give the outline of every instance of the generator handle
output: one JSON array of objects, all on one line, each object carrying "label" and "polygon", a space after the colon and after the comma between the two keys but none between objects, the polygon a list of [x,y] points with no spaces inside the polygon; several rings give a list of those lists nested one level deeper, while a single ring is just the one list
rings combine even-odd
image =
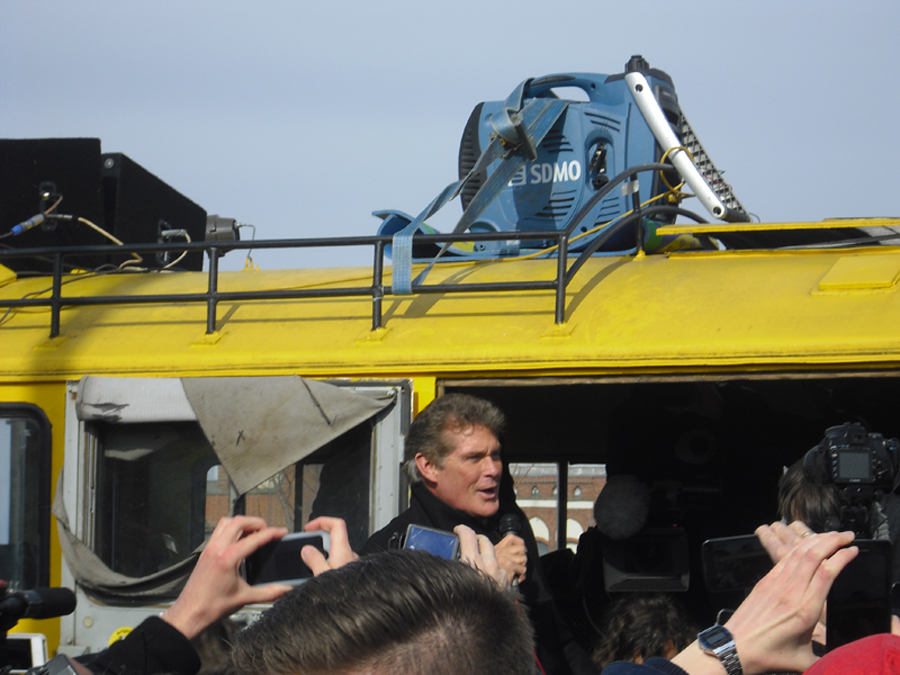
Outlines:
[{"label": "generator handle", "polygon": [[608,76],[604,75],[585,73],[561,73],[541,77],[530,80],[525,90],[525,95],[529,97],[553,97],[552,89],[556,87],[574,87],[582,89],[593,103],[600,103],[600,90]]}]

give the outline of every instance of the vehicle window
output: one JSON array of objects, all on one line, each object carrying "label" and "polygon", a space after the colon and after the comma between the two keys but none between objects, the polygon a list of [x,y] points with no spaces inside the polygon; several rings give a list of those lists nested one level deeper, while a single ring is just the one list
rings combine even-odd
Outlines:
[{"label": "vehicle window", "polygon": [[186,558],[204,539],[207,531],[206,494],[210,472],[218,460],[198,424],[193,422],[172,423],[95,424],[97,475],[95,552],[112,570],[131,577],[143,577],[168,567]]},{"label": "vehicle window", "polygon": [[306,523],[318,516],[340,517],[346,520],[352,548],[359,548],[369,536],[370,528],[372,423],[366,422],[336,439],[305,459],[268,480],[247,494],[244,501],[246,514],[263,517],[268,524],[287,527],[290,531],[301,531]]},{"label": "vehicle window", "polygon": [[49,585],[50,467],[50,426],[42,412],[31,406],[0,405],[0,578],[8,582],[10,590],[15,591]]},{"label": "vehicle window", "polygon": [[262,517],[269,525],[286,527],[291,531],[301,530],[310,519],[323,514],[346,519],[353,546],[361,546],[369,535],[371,423],[364,423],[303,460],[258,485],[235,504],[238,494],[198,424],[194,422],[125,424],[93,423],[97,469],[95,552],[113,570],[127,576],[142,577],[174,565],[187,557],[214,529],[219,519],[233,512]]},{"label": "vehicle window", "polygon": [[[565,546],[574,551],[579,537],[586,529],[594,524],[593,513],[593,503],[606,481],[605,464],[569,464],[561,465],[557,463],[511,463],[509,468],[514,480],[518,504],[526,514],[538,544],[541,555],[558,549],[561,540],[558,526],[563,508],[566,516]],[[565,476],[565,485],[560,485],[560,475]]]}]

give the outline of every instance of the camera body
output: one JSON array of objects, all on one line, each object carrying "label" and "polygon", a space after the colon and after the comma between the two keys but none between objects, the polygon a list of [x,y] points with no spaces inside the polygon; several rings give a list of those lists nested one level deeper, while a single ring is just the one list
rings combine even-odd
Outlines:
[{"label": "camera body", "polygon": [[830,529],[853,530],[860,536],[870,537],[869,524],[872,503],[881,500],[885,493],[892,491],[897,487],[900,473],[900,443],[896,438],[886,439],[880,434],[867,432],[864,426],[855,422],[828,428],[824,439],[807,453],[804,459],[804,475],[817,486],[832,485],[837,489],[842,505],[840,521],[830,524]]}]

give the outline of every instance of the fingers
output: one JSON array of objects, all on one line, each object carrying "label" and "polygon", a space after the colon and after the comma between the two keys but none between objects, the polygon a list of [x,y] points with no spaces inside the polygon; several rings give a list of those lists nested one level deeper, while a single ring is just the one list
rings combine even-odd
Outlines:
[{"label": "fingers", "polygon": [[202,559],[214,556],[227,556],[229,564],[236,564],[265,544],[273,540],[281,538],[287,533],[287,529],[282,527],[267,527],[264,519],[255,517],[238,516],[220,519],[201,555]]},{"label": "fingers", "polygon": [[477,567],[476,561],[480,553],[480,549],[478,539],[476,533],[470,527],[461,524],[454,527],[454,533],[459,537],[460,545],[460,560]]},{"label": "fingers", "polygon": [[891,634],[896,636],[900,636],[900,617],[896,616],[897,615],[892,615],[891,620]]},{"label": "fingers", "polygon": [[857,547],[843,548],[852,542],[854,537],[852,532],[828,532],[801,539],[773,570],[767,578],[772,585],[774,595],[788,604],[794,604],[803,608],[803,621],[810,623],[810,628],[820,616],[829,590],[838,573],[858,554]]},{"label": "fingers", "polygon": [[515,579],[520,582],[525,579],[527,564],[527,551],[523,539],[515,535],[506,535],[495,547],[495,551],[498,563],[508,574],[510,583],[513,583]]},{"label": "fingers", "polygon": [[[859,549],[854,546],[846,548],[840,548],[828,556],[817,568],[809,585],[809,593],[816,603],[821,601],[822,606],[835,579],[848,563],[858,555]],[[834,538],[838,541],[844,541],[837,546],[844,546],[852,541],[852,537],[842,539]],[[820,550],[831,551],[833,547],[829,546]],[[810,552],[816,552],[815,547]]]},{"label": "fingers", "polygon": [[312,571],[314,576],[318,576],[324,572],[333,569],[321,551],[316,547],[312,545],[306,545],[301,550],[301,558],[307,566]]},{"label": "fingers", "polygon": [[[757,584],[726,625],[735,637],[746,672],[760,672],[789,670],[802,672],[815,660],[809,643],[821,615],[829,589],[835,577],[858,552],[856,547],[842,548],[853,541],[853,532],[830,532],[801,538],[789,553]],[[773,535],[786,534],[787,526],[782,530],[772,525]],[[791,536],[798,534],[795,529]]]},{"label": "fingers", "polygon": [[304,526],[305,531],[322,530],[330,534],[330,547],[328,561],[330,569],[336,569],[350,562],[357,560],[359,556],[352,550],[345,521],[340,518],[320,517],[311,521]]},{"label": "fingers", "polygon": [[262,529],[256,530],[236,541],[226,548],[220,551],[221,555],[227,558],[228,564],[236,566],[243,560],[251,554],[266,544],[274,540],[280,539],[288,533],[288,529],[281,527],[265,527]]},{"label": "fingers", "polygon": [[461,561],[485,573],[503,588],[508,587],[509,581],[507,573],[501,568],[496,556],[494,546],[485,535],[476,535],[472,529],[464,525],[459,525],[453,528],[460,541],[460,557]]},{"label": "fingers", "polygon": [[776,564],[787,555],[802,539],[811,535],[812,531],[803,521],[795,521],[789,525],[776,521],[770,525],[757,528],[756,534],[772,560]]},{"label": "fingers", "polygon": [[251,604],[272,602],[291,590],[292,586],[277,584],[270,585],[251,587],[250,590],[244,595],[243,604]]}]

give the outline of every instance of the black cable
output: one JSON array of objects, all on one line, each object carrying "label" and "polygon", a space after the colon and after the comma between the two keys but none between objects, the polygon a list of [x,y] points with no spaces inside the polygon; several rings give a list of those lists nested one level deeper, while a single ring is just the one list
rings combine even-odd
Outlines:
[{"label": "black cable", "polygon": [[637,220],[660,213],[668,215],[681,215],[692,219],[698,223],[704,224],[708,222],[697,214],[686,209],[669,205],[657,205],[645,208],[637,213],[632,213],[615,222],[594,239],[580,253],[578,258],[572,266],[567,270],[565,284],[569,284],[574,276],[593,254],[614,235]]}]

